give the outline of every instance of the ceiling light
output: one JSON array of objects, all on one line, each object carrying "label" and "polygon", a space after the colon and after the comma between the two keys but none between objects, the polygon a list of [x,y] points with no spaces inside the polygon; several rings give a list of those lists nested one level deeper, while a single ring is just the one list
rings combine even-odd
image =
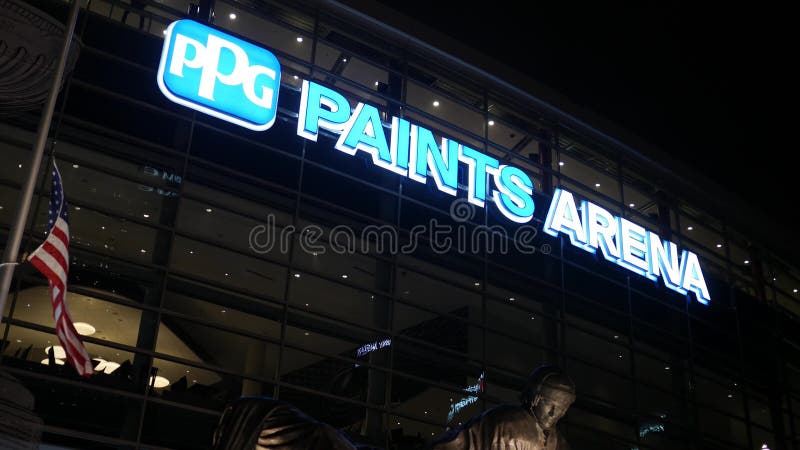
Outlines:
[{"label": "ceiling light", "polygon": [[237,17],[238,16],[234,13],[230,13],[229,16],[229,17],[231,20],[235,20]]},{"label": "ceiling light", "polygon": [[343,62],[347,62],[347,58],[343,58],[342,60]]},{"label": "ceiling light", "polygon": [[206,208],[206,212],[209,213],[213,212],[212,211],[212,209],[210,208]]},{"label": "ceiling light", "polygon": [[631,203],[628,205],[630,208],[634,208],[635,206],[635,204],[633,203]]},{"label": "ceiling light", "polygon": [[149,383],[155,388],[163,388],[169,385],[170,381],[166,378],[161,376],[155,376],[155,378],[151,376],[149,380]]},{"label": "ceiling light", "polygon": [[[64,365],[65,363],[63,360],[59,359],[55,359],[55,364],[58,365]],[[49,365],[49,358],[46,358],[41,361],[41,364],[45,365]]]},{"label": "ceiling light", "polygon": [[109,374],[113,373],[116,369],[120,367],[120,364],[115,362],[109,361],[107,361],[104,367],[103,373],[108,374]]},{"label": "ceiling light", "polygon": [[145,249],[141,249],[140,252],[142,253],[146,253],[146,250]]},{"label": "ceiling light", "polygon": [[96,328],[88,323],[82,322],[75,322],[74,325],[75,328],[78,333],[83,336],[90,336],[96,332]]},{"label": "ceiling light", "polygon": [[301,275],[299,273],[295,273],[294,276],[296,278],[300,278]]},{"label": "ceiling light", "polygon": [[303,41],[303,37],[298,36],[296,39],[296,40],[298,43],[302,43]]},{"label": "ceiling light", "polygon": [[748,264],[751,262],[749,260],[745,260],[744,263],[744,264]]},{"label": "ceiling light", "polygon": [[480,286],[480,282],[476,282],[478,281],[474,282],[474,286]]},{"label": "ceiling light", "polygon": [[515,298],[514,297],[510,297],[509,300],[510,301],[515,301]]},{"label": "ceiling light", "polygon": [[798,291],[798,289],[793,289],[793,293],[797,293]]},{"label": "ceiling light", "polygon": [[595,183],[595,187],[598,188],[601,186],[600,183]]},{"label": "ceiling light", "polygon": [[688,231],[692,231],[693,229],[693,227],[692,226],[688,226],[687,229]]},{"label": "ceiling light", "polygon": [[563,166],[566,164],[562,161],[559,161],[559,166]]},{"label": "ceiling light", "polygon": [[162,32],[165,36],[167,34],[167,30],[165,28],[164,30],[163,28]]},{"label": "ceiling light", "polygon": [[433,104],[434,107],[438,107],[440,104],[438,100],[434,100],[432,104]]},{"label": "ceiling light", "polygon": [[146,213],[144,214],[143,215],[144,218],[149,218],[150,216],[150,215]]},{"label": "ceiling light", "polygon": [[348,276],[347,274],[343,274],[342,273],[341,278],[345,279],[349,277]]},{"label": "ceiling light", "polygon": [[53,356],[57,359],[64,359],[66,358],[66,354],[64,349],[60,346],[49,346],[45,348],[45,354],[49,354],[51,347],[53,350]]},{"label": "ceiling light", "polygon": [[489,126],[494,126],[495,124],[496,123],[492,120],[489,120],[488,123]]},{"label": "ceiling light", "polygon": [[716,244],[717,249],[718,248],[720,248],[723,246],[721,245],[723,244],[720,243]]},{"label": "ceiling light", "polygon": [[297,80],[298,79],[300,78],[296,75],[293,75],[293,79]]},{"label": "ceiling light", "polygon": [[77,164],[73,164],[72,167],[77,169],[78,167],[79,169],[79,165]]}]

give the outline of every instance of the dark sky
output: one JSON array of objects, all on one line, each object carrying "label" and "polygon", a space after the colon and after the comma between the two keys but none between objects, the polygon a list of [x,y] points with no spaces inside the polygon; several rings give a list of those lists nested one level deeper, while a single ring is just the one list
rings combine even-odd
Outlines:
[{"label": "dark sky", "polygon": [[799,53],[791,37],[790,12],[766,4],[742,3],[674,2],[610,1],[578,2],[572,0],[480,3],[470,7],[463,3],[408,0],[402,2],[385,0],[384,3],[508,64],[568,97],[572,102],[603,115],[692,166],[763,211],[769,219],[789,225],[790,205],[796,172],[788,159],[798,146],[789,136],[799,127],[791,123],[798,114],[787,114],[791,84],[798,80],[789,68]]}]

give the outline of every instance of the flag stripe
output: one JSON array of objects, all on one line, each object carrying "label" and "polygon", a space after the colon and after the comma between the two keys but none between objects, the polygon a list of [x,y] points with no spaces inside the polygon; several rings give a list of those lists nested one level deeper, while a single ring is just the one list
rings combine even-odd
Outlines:
[{"label": "flag stripe", "polygon": [[[48,252],[41,250],[37,255],[37,259],[49,268],[51,273],[55,274],[55,278],[60,286],[65,286],[67,279],[67,275],[64,270],[64,267],[57,262]],[[55,282],[54,279],[50,281]]]}]

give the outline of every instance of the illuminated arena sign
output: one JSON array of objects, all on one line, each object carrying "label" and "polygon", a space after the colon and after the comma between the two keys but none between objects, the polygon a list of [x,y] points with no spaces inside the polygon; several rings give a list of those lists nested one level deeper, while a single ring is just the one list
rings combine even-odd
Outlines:
[{"label": "illuminated arena sign", "polygon": [[268,130],[276,119],[278,93],[280,84],[280,64],[276,57],[269,51],[215,29],[190,20],[179,20],[169,25],[166,32],[157,78],[159,88],[166,97],[175,102],[193,109],[256,131]]},{"label": "illuminated arena sign", "polygon": [[599,249],[604,258],[640,275],[655,281],[661,276],[666,287],[682,294],[693,292],[699,302],[707,305],[710,301],[710,295],[697,257],[694,253],[687,250],[682,251],[679,258],[676,244],[662,239],[656,234],[626,219],[615,216],[603,208],[586,200],[581,201],[579,209],[572,194],[561,189],[556,189],[544,225],[544,231],[553,236],[563,233],[567,235],[572,245],[592,253]]},{"label": "illuminated arena sign", "polygon": [[[303,80],[296,133],[305,139],[316,141],[321,129],[339,135],[334,148],[351,156],[360,151],[370,155],[374,165],[423,184],[432,177],[439,191],[457,197],[459,164],[465,166],[468,179],[465,190],[469,203],[485,208],[487,200],[493,202],[500,213],[513,222],[528,223],[534,214],[533,184],[529,176],[519,168],[501,163],[498,159],[449,138],[436,139],[433,131],[396,116],[385,124],[377,107],[361,102],[353,108],[345,95],[312,81]],[[269,51],[216,29],[184,18],[173,23],[167,29],[157,77],[158,85],[165,96],[174,102],[255,131],[266,131],[275,123],[281,71],[277,58]],[[554,237],[565,232],[573,245],[593,253],[599,248],[606,259],[653,280],[661,277],[668,288],[683,294],[694,292],[701,303],[708,304],[710,296],[696,255],[684,249],[678,258],[677,246],[653,233],[586,200],[577,208],[572,194],[557,188],[543,230]]]}]

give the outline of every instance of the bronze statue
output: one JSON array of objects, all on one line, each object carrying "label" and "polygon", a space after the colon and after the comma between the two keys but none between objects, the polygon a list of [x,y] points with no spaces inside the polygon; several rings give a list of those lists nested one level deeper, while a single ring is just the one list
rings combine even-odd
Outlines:
[{"label": "bronze statue", "polygon": [[313,419],[288,403],[266,397],[244,397],[233,402],[224,410],[213,436],[213,450],[356,450],[355,446],[344,436],[331,426]]},{"label": "bronze statue", "polygon": [[525,388],[520,397],[521,405],[500,405],[485,412],[446,434],[432,445],[435,450],[569,450],[569,445],[556,428],[556,424],[564,415],[575,399],[575,386],[572,380],[557,366],[542,366],[535,370],[529,377]]}]

